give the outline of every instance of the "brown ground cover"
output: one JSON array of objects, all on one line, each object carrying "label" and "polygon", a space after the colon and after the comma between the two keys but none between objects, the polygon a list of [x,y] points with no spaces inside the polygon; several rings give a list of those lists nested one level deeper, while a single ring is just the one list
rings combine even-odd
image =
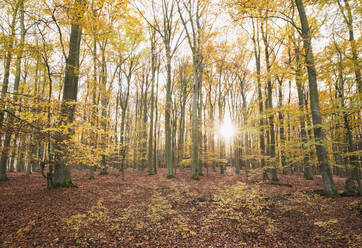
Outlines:
[{"label": "brown ground cover", "polygon": [[[190,171],[186,169],[178,171],[175,179],[166,179],[166,170],[161,169],[157,175],[150,176],[132,169],[126,170],[126,178],[123,182],[117,170],[110,168],[110,175],[96,176],[95,180],[88,180],[88,171],[73,170],[74,183],[79,187],[47,191],[44,179],[37,172],[28,177],[20,173],[9,173],[9,180],[0,184],[0,247],[7,247],[362,247],[362,197],[351,197],[329,198],[318,195],[313,191],[322,189],[321,178],[317,176],[314,181],[304,180],[301,174],[287,175],[279,175],[280,179],[277,185],[261,182],[261,171],[254,171],[246,178],[244,172],[238,176],[231,172],[229,167],[226,175],[222,176],[213,172],[197,181],[190,180]],[[338,189],[343,189],[344,179],[334,178]]]}]

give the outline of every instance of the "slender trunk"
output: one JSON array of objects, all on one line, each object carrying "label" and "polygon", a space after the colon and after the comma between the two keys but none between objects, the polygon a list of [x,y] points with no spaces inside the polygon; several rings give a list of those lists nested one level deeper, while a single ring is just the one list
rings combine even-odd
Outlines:
[{"label": "slender trunk", "polygon": [[344,0],[344,5],[343,7],[339,0],[337,0],[340,12],[341,12],[347,26],[349,33],[349,43],[351,47],[352,55],[353,71],[354,69],[356,83],[358,90],[359,94],[362,94],[362,84],[359,60],[358,51],[358,46],[354,38],[353,24],[353,20],[352,11],[348,0]]},{"label": "slender trunk", "polygon": [[193,54],[193,85],[192,106],[192,174],[191,178],[197,180],[199,175],[199,162],[200,164],[199,157],[199,130],[198,107],[199,95],[198,82],[197,61],[196,56],[197,55]]},{"label": "slender trunk", "polygon": [[[300,124],[300,132],[302,144],[302,150],[306,150],[309,148],[305,145],[309,142],[308,141],[305,124],[304,107],[304,96],[302,82],[302,75],[300,57],[300,52],[298,47],[295,47],[295,54],[297,66],[296,69],[296,84],[297,88],[298,98],[299,109],[301,113],[299,118]],[[304,175],[305,179],[309,180],[313,180],[313,177],[311,172],[309,159],[308,155],[304,155],[303,158]]]},{"label": "slender trunk", "polygon": [[148,147],[148,174],[150,175],[154,174],[154,169],[153,171],[154,166],[153,153],[153,133],[154,113],[154,86],[155,80],[156,64],[155,43],[155,31],[153,31],[151,39],[151,96],[150,100],[151,104],[150,115],[150,124],[149,128]]},{"label": "slender trunk", "polygon": [[[199,149],[201,154],[203,153],[202,148],[205,141],[203,139],[203,133],[202,126],[201,124],[203,123],[202,118],[203,98],[202,97],[202,88],[201,83],[202,81],[201,76],[202,78],[202,73],[199,62],[198,60],[197,65],[197,69],[198,89],[198,113],[198,122],[199,142],[199,146],[198,151]],[[198,163],[199,164],[198,173],[199,176],[203,176],[202,167],[203,164],[198,157],[199,160]]]},{"label": "slender trunk", "polygon": [[[260,118],[259,123],[260,133],[259,131],[260,153],[260,165],[263,169],[265,166],[265,158],[264,160],[265,152],[264,127],[263,104],[263,102],[261,84],[261,68],[260,53],[259,34],[259,30],[258,25],[254,25],[254,22],[253,24],[253,34],[254,54],[256,66],[257,88],[258,93],[259,111]],[[264,179],[268,179],[267,176],[265,169],[264,172]]]},{"label": "slender trunk", "polygon": [[[104,132],[108,131],[107,130],[107,123],[106,119],[107,115],[107,75],[106,65],[105,52],[106,46],[104,43],[102,47],[101,45],[101,56],[102,60],[101,67],[101,76],[100,74],[102,84],[101,93],[101,104],[102,110],[101,109],[102,120],[101,124]],[[106,161],[106,157],[105,153],[102,154],[101,165],[102,167],[100,173],[101,175],[105,175],[108,174]],[[108,145],[108,139],[107,135],[102,135],[101,138],[101,144],[104,151],[105,151]]]},{"label": "slender trunk", "polygon": [[[211,93],[212,87],[210,83],[209,86],[208,96],[209,100],[209,110],[210,126],[211,124],[210,131],[210,138],[209,136],[210,149],[212,156],[215,157],[215,134],[214,111],[214,105],[212,102]],[[213,172],[217,172],[216,171],[215,161],[212,160],[211,164]]]},{"label": "slender trunk", "polygon": [[[92,112],[94,124],[97,128],[98,124],[97,107],[97,58],[97,41],[96,36],[94,33],[93,42],[93,52],[92,50],[93,56],[93,80],[91,89],[92,93],[92,103],[93,105]],[[93,142],[94,149],[97,149],[97,137],[98,135],[92,132],[92,135],[91,135]],[[96,169],[95,165],[90,168],[90,174],[89,179],[92,180],[96,177],[94,175],[96,170]]]},{"label": "slender trunk", "polygon": [[[16,31],[14,30],[16,23],[16,13],[20,7],[20,16],[21,36],[19,45],[20,49],[16,59],[16,69],[14,87],[14,92],[13,99],[16,104],[18,99],[17,95],[19,87],[21,72],[21,60],[23,52],[23,46],[25,37],[24,18],[24,8],[23,1],[21,0],[17,3],[16,9],[14,13],[12,27],[12,35]],[[0,164],[0,181],[5,180],[6,178],[6,167],[8,162],[9,152],[11,137],[13,133],[13,125],[14,119],[10,116],[7,126],[8,126],[6,133],[5,139],[1,155]],[[6,62],[4,80],[2,91],[2,98],[4,97],[7,91],[9,80],[10,68],[11,56],[12,58],[11,52],[14,42],[13,40],[14,36],[11,37],[10,43],[10,47],[8,52],[8,56]],[[2,128],[4,115],[3,111],[0,115],[0,128]]]},{"label": "slender trunk", "polygon": [[282,89],[283,83],[281,78],[279,81],[279,85],[278,89],[279,93],[279,112],[278,110],[279,118],[279,125],[280,145],[280,157],[283,174],[287,174],[285,158],[285,142],[284,123],[284,118],[282,109],[283,105],[283,94]]},{"label": "slender trunk", "polygon": [[185,77],[186,77],[186,65],[182,65],[180,73],[180,79],[182,90],[182,94],[180,98],[180,121],[179,134],[178,139],[179,137],[178,144],[178,151],[179,149],[178,156],[179,160],[178,162],[184,158],[184,144],[185,124],[185,113],[186,109],[187,91],[187,83],[188,83]]},{"label": "slender trunk", "polygon": [[[220,160],[219,164],[220,168],[220,174],[223,175],[225,171],[224,164],[222,160],[225,158],[225,146],[224,137],[219,136],[219,156]],[[221,95],[222,95],[221,88],[221,80],[219,80],[219,94],[218,98],[219,122],[220,126],[223,122],[224,120],[224,113],[225,101]],[[220,78],[222,72],[220,68]]]},{"label": "slender trunk", "polygon": [[[160,136],[159,133],[158,131],[157,133],[158,123],[158,95],[156,95],[155,104],[155,127],[154,131],[156,138],[155,136],[154,143],[154,155],[153,153],[154,174],[157,174],[158,162],[157,145],[159,140],[158,137]],[[157,77],[156,88],[156,92],[158,92],[159,85],[158,81],[159,83],[159,66],[157,66]]]},{"label": "slender trunk", "polygon": [[[270,73],[271,68],[270,61],[269,46],[267,38],[268,38],[267,27],[268,23],[265,23],[265,32],[262,25],[261,29],[264,45],[265,54],[265,58],[267,73],[267,105],[269,120],[269,133],[270,135],[268,151],[272,161],[274,161],[275,155],[275,141],[274,120],[274,116],[272,112],[273,111],[272,98],[272,85]],[[272,166],[272,180],[274,181],[278,181],[277,170],[277,168],[275,162],[271,162],[275,164],[273,165]]]},{"label": "slender trunk", "polygon": [[167,73],[166,92],[166,96],[165,117],[165,148],[166,164],[168,172],[167,177],[170,178],[174,177],[173,173],[172,154],[173,150],[172,152],[171,141],[172,143],[171,136],[171,128],[170,115],[172,102],[171,93],[171,57],[170,44],[166,45],[166,69]]},{"label": "slender trunk", "polygon": [[[343,60],[341,51],[336,46],[339,56],[338,70],[339,72],[339,86],[337,83],[336,88],[342,109],[346,108],[345,104],[344,93],[344,88],[343,67]],[[362,187],[360,175],[359,161],[356,155],[352,155],[350,158],[352,166],[353,166],[351,175],[350,180],[356,180],[358,187],[358,191],[361,196],[362,194]],[[348,147],[348,152],[353,154],[354,150],[355,151],[353,143],[352,131],[348,118],[347,114],[344,110],[343,115],[343,119],[345,128]],[[348,180],[346,180],[347,184]]]}]

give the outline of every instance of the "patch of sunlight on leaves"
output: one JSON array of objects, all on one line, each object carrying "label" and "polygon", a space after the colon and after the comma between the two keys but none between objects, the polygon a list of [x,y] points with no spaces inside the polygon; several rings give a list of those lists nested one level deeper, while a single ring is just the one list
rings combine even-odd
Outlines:
[{"label": "patch of sunlight on leaves", "polygon": [[219,190],[219,191],[213,198],[214,202],[217,204],[219,209],[225,213],[234,214],[238,215],[239,210],[246,210],[250,214],[254,215],[259,213],[265,205],[264,198],[258,186],[252,189],[248,189],[244,183],[239,182],[230,187],[223,190]]},{"label": "patch of sunlight on leaves", "polygon": [[263,212],[267,206],[267,202],[259,187],[249,188],[244,183],[238,182],[230,187],[223,189],[219,189],[213,197],[212,212],[202,219],[202,229],[207,229],[218,223],[223,223],[226,221],[232,221],[237,224],[239,228],[247,232],[256,232],[260,226],[265,226],[268,234],[272,235],[277,231],[271,219],[267,218]]},{"label": "patch of sunlight on leaves", "polygon": [[33,220],[31,221],[30,221],[23,227],[19,229],[18,230],[16,234],[17,236],[17,238],[23,238],[24,236],[25,235],[31,231],[36,224],[36,222],[37,221]]},{"label": "patch of sunlight on leaves", "polygon": [[91,208],[86,214],[77,214],[72,216],[68,218],[63,219],[66,227],[65,230],[69,232],[73,239],[76,245],[85,246],[89,246],[92,241],[93,241],[92,234],[87,232],[87,229],[91,227],[92,225],[96,225],[102,223],[107,223],[108,218],[106,214],[106,209],[103,204],[103,200],[99,200],[96,205]]},{"label": "patch of sunlight on leaves", "polygon": [[343,234],[341,232],[327,231],[323,234],[316,234],[315,238],[320,241],[325,242],[335,241],[341,239],[343,239]]},{"label": "patch of sunlight on leaves", "polygon": [[265,232],[269,234],[270,235],[274,235],[278,230],[276,226],[274,225],[274,221],[272,219],[268,218],[267,221],[267,225],[265,229]]},{"label": "patch of sunlight on leaves", "polygon": [[186,219],[183,216],[179,215],[178,215],[175,220],[176,224],[175,223],[174,229],[175,231],[181,233],[182,237],[185,238],[189,235],[196,235],[196,231],[195,233],[192,229],[190,229]]},{"label": "patch of sunlight on leaves", "polygon": [[[160,228],[163,220],[168,219],[173,222],[173,231],[177,232],[181,234],[183,238],[185,238],[190,235],[195,235],[196,233],[191,229],[187,219],[183,216],[175,211],[169,201],[165,198],[158,194],[157,194],[152,197],[150,207],[147,215],[146,216],[150,221],[156,228]],[[196,226],[191,226],[194,227]]]},{"label": "patch of sunlight on leaves", "polygon": [[311,209],[314,209],[318,211],[323,211],[328,210],[326,209],[330,207],[330,204],[327,204],[328,199],[321,196],[317,194],[308,194],[304,192],[294,192],[289,198],[288,196],[288,201],[285,201],[277,203],[278,208],[283,212],[288,211],[297,211],[304,214],[304,215],[308,216]]},{"label": "patch of sunlight on leaves", "polygon": [[357,235],[353,235],[353,242],[351,239],[350,242],[348,245],[349,248],[360,248],[360,244],[362,243],[362,234],[355,234]]},{"label": "patch of sunlight on leaves", "polygon": [[340,232],[333,229],[333,225],[339,222],[338,221],[337,219],[331,219],[327,221],[322,221],[314,222],[314,226],[315,225],[321,228],[323,232],[322,234],[317,233],[315,237],[318,240],[323,242],[339,240],[339,239],[343,239],[343,234]]},{"label": "patch of sunlight on leaves", "polygon": [[171,205],[168,200],[159,195],[155,195],[157,196],[152,197],[151,201],[150,212],[147,216],[150,219],[153,224],[157,224],[165,218],[170,217],[175,214],[175,211],[173,210]]},{"label": "patch of sunlight on leaves", "polygon": [[336,219],[332,219],[327,221],[322,221],[314,222],[314,226],[315,225],[319,227],[329,227],[330,225],[338,223],[338,220]]}]

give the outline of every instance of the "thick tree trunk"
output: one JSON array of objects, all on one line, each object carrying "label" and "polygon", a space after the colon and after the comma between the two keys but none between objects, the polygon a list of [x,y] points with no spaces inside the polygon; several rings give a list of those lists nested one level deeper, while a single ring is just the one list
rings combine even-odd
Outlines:
[{"label": "thick tree trunk", "polygon": [[[73,123],[74,117],[75,105],[70,103],[77,100],[79,64],[79,60],[80,44],[81,40],[82,30],[80,26],[76,24],[72,24],[71,27],[70,39],[69,48],[69,54],[66,60],[65,76],[64,80],[63,97],[63,102],[61,108],[62,124],[67,123]],[[60,137],[56,144],[56,150],[58,151],[55,158],[54,183],[53,187],[59,187],[70,186],[72,185],[71,174],[71,170],[70,166],[66,165],[64,155],[66,155],[62,153],[63,148],[60,144],[62,140],[68,139],[70,138],[60,135]]]},{"label": "thick tree trunk", "polygon": [[305,60],[308,73],[309,88],[310,94],[310,105],[312,114],[313,126],[314,133],[316,145],[316,150],[324,184],[324,188],[325,192],[329,195],[336,195],[337,193],[333,179],[331,173],[326,150],[324,143],[325,136],[324,131],[322,126],[322,122],[319,104],[319,98],[317,84],[317,77],[316,70],[314,62],[314,57],[312,48],[310,30],[307,18],[302,0],[295,0],[297,6],[302,27],[303,46],[305,51]]}]

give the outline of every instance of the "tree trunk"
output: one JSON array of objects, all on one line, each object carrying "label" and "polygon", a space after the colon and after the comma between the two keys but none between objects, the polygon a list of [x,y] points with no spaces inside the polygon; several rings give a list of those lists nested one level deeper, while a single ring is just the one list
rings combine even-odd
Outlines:
[{"label": "tree trunk", "polygon": [[297,6],[302,27],[303,46],[305,51],[305,60],[308,73],[309,88],[310,94],[310,105],[312,114],[313,126],[314,133],[316,145],[316,151],[318,158],[319,165],[321,170],[324,186],[325,192],[329,195],[336,195],[337,193],[333,179],[331,173],[326,150],[324,143],[325,135],[323,130],[319,104],[319,98],[317,84],[317,77],[316,70],[314,62],[314,57],[312,48],[310,30],[307,18],[302,0],[295,0]]},{"label": "tree trunk", "polygon": [[[346,108],[345,104],[344,93],[344,88],[343,65],[343,60],[342,53],[337,46],[336,46],[339,56],[338,66],[339,76],[339,84],[340,85],[336,84],[336,92],[337,90],[339,101],[340,99],[341,108],[344,109]],[[354,179],[357,182],[359,195],[362,195],[362,187],[360,175],[359,161],[356,155],[352,155],[350,158],[353,167],[349,178],[350,180],[346,179],[346,183],[349,181],[353,182]],[[348,151],[349,153],[353,153],[355,151],[353,143],[352,131],[348,118],[347,114],[344,110],[343,113],[343,119],[345,128],[348,147]]]},{"label": "tree trunk", "polygon": [[170,114],[172,102],[171,94],[171,57],[170,44],[169,44],[167,45],[166,46],[166,62],[167,60],[166,69],[167,73],[166,88],[166,96],[165,117],[165,146],[166,164],[168,172],[167,176],[168,178],[172,178],[174,177],[173,173],[172,154],[171,133],[171,129]]},{"label": "tree trunk", "polygon": [[[351,47],[352,55],[352,62],[354,67],[353,67],[355,74],[356,83],[358,90],[359,94],[362,94],[362,85],[360,67],[359,62],[358,49],[357,51],[358,46],[354,38],[353,24],[353,20],[352,11],[350,6],[348,0],[344,0],[344,6],[341,5],[340,0],[337,0],[338,5],[346,24],[349,32],[349,42]],[[344,12],[346,11],[347,13]]]},{"label": "tree trunk", "polygon": [[197,63],[196,54],[193,54],[193,85],[192,106],[192,174],[191,178],[197,180],[199,175],[199,162],[200,164],[199,157],[199,138],[198,107],[199,95],[198,82]]},{"label": "tree trunk", "polygon": [[279,112],[278,110],[279,117],[279,121],[280,149],[280,157],[283,174],[287,174],[285,158],[285,142],[284,123],[284,119],[283,112],[281,108],[283,107],[283,98],[282,85],[283,83],[281,78],[279,81],[278,93],[279,91]]},{"label": "tree trunk", "polygon": [[[10,73],[10,66],[12,58],[15,35],[15,31],[17,15],[19,7],[19,3],[23,1],[18,1],[16,4],[12,17],[12,22],[10,27],[11,31],[11,36],[9,37],[9,41],[7,45],[7,53],[6,51],[4,74],[2,89],[1,94],[1,99],[5,98],[8,90]],[[4,142],[2,154],[0,162],[0,181],[8,180],[7,179],[6,170],[7,164],[8,152],[8,148],[10,144],[11,137],[6,137],[10,135],[8,134],[7,134]],[[5,112],[1,110],[0,115],[0,129],[3,129],[3,124],[5,116]],[[4,104],[3,108],[7,108]]]},{"label": "tree trunk", "polygon": [[274,181],[278,181],[277,170],[276,164],[274,160],[275,156],[275,141],[274,120],[274,116],[272,112],[273,111],[272,98],[272,85],[270,73],[271,67],[270,63],[269,44],[267,38],[268,40],[268,34],[267,23],[265,23],[265,32],[262,25],[261,29],[264,45],[265,54],[265,58],[267,73],[267,104],[269,120],[269,134],[270,132],[269,146],[268,148],[270,153],[269,154],[271,158],[272,162],[272,180]]},{"label": "tree trunk", "polygon": [[156,46],[155,35],[155,30],[152,31],[151,42],[151,96],[150,100],[151,104],[150,113],[150,124],[149,128],[148,147],[148,174],[150,175],[154,174],[154,169],[153,171],[154,166],[153,153],[153,134],[154,114],[154,85],[155,81],[156,63],[155,44]]},{"label": "tree trunk", "polygon": [[[259,112],[260,117],[259,123],[260,129],[259,133],[260,157],[260,164],[261,168],[265,168],[265,158],[264,160],[265,152],[265,147],[264,130],[263,125],[264,127],[263,105],[262,93],[261,84],[261,68],[260,53],[259,34],[259,30],[258,25],[253,23],[253,38],[252,38],[254,46],[254,54],[256,66],[257,88],[258,92]],[[264,172],[264,179],[266,179],[267,175],[265,169]]]},{"label": "tree trunk", "polygon": [[[72,24],[71,27],[69,49],[69,54],[66,60],[65,76],[64,81],[63,96],[63,100],[61,108],[62,124],[69,124],[73,122],[74,118],[75,105],[70,103],[77,100],[79,64],[79,60],[80,44],[81,40],[82,30],[80,26],[76,24]],[[69,136],[65,136],[61,134],[56,144],[56,151],[54,176],[53,187],[59,187],[70,186],[72,185],[71,172],[71,168],[66,163],[64,156],[65,154],[62,153],[63,147],[61,146],[61,142],[70,138]],[[76,0],[76,2],[80,2],[82,0]]]},{"label": "tree trunk", "polygon": [[[300,52],[298,47],[295,47],[295,54],[297,66],[296,69],[296,82],[298,97],[299,110],[301,111],[301,114],[299,118],[300,124],[300,132],[302,143],[302,150],[306,150],[307,149],[306,145],[308,141],[305,124],[304,109],[304,96],[302,84],[301,79],[302,81],[302,76],[300,58]],[[311,172],[308,155],[304,155],[303,158],[304,175],[305,179],[309,180],[313,180],[313,176]]]}]

